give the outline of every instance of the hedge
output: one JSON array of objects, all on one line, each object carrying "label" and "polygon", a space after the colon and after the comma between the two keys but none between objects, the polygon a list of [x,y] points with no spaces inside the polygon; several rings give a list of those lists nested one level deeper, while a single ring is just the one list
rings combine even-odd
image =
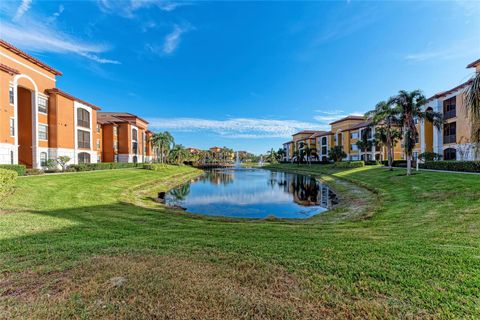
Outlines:
[{"label": "hedge", "polygon": [[[407,160],[395,160],[392,162],[392,166],[395,167],[407,167]],[[388,166],[388,161],[382,161],[382,164],[386,166]],[[413,160],[412,162],[412,167],[413,165]]]},{"label": "hedge", "polygon": [[5,198],[8,194],[12,193],[14,188],[15,182],[18,175],[16,171],[9,169],[1,169],[0,167],[0,201]]},{"label": "hedge", "polygon": [[115,169],[132,168],[137,167],[140,165],[137,163],[133,163],[111,162],[99,162],[101,163],[79,164],[69,165],[67,171],[74,171],[79,172],[84,171],[107,170]]},{"label": "hedge", "polygon": [[25,175],[26,171],[26,166],[24,165],[0,165],[0,169],[3,169],[12,170],[16,172],[17,172],[18,176],[22,176]]},{"label": "hedge", "polygon": [[164,164],[143,164],[142,168],[148,170],[157,171],[161,171],[161,170],[166,168],[168,166]]},{"label": "hedge", "polygon": [[422,164],[419,164],[420,168],[425,169],[442,170],[451,171],[474,172],[480,172],[480,161],[456,161],[450,160],[452,161],[428,161]]},{"label": "hedge", "polygon": [[336,168],[357,168],[366,166],[364,161],[340,161],[342,162],[337,162],[332,165]]},{"label": "hedge", "polygon": [[377,165],[381,164],[381,162],[376,160],[368,160],[370,161],[365,161],[365,165]]}]

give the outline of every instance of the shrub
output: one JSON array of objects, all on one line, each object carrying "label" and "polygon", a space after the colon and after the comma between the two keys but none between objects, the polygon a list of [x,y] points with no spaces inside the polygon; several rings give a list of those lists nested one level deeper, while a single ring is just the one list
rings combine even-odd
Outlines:
[{"label": "shrub", "polygon": [[68,169],[78,172],[84,171],[105,170],[115,169],[130,168],[138,167],[138,164],[134,163],[129,163],[111,162],[113,163],[105,162],[99,162],[101,163],[80,164],[76,164],[68,166]]},{"label": "shrub", "polygon": [[22,176],[25,175],[26,171],[26,166],[24,165],[0,165],[0,168],[3,169],[12,170],[16,172],[17,172],[18,176]]},{"label": "shrub", "polygon": [[329,154],[330,160],[335,161],[333,162],[338,162],[347,157],[347,155],[343,150],[343,146],[335,146],[331,148]]},{"label": "shrub", "polygon": [[0,167],[0,201],[6,197],[8,195],[13,192],[14,187],[16,179],[18,175],[19,174],[15,171],[10,169],[1,169]]},{"label": "shrub", "polygon": [[425,161],[434,161],[441,160],[442,156],[442,155],[432,152],[424,152],[420,154],[419,153],[418,157],[420,160]]},{"label": "shrub", "polygon": [[428,169],[441,170],[451,171],[474,172],[480,172],[480,161],[428,161],[420,165],[419,164],[420,168]]},{"label": "shrub", "polygon": [[164,164],[143,164],[143,166],[142,168],[147,170],[160,171],[166,168],[168,166]]},{"label": "shrub", "polygon": [[44,171],[43,171],[39,169],[31,168],[33,169],[28,169],[26,170],[26,174],[27,176],[38,175],[44,174]]},{"label": "shrub", "polygon": [[[406,167],[407,165],[407,160],[395,160],[393,161],[392,162],[392,166],[395,167]],[[382,163],[383,165],[388,166],[388,161],[382,161]]]},{"label": "shrub", "polygon": [[381,164],[381,162],[376,160],[368,160],[370,161],[365,161],[365,165],[377,165]]},{"label": "shrub", "polygon": [[363,161],[342,161],[340,162],[336,162],[333,166],[336,168],[354,168],[363,167],[365,166],[365,162]]}]

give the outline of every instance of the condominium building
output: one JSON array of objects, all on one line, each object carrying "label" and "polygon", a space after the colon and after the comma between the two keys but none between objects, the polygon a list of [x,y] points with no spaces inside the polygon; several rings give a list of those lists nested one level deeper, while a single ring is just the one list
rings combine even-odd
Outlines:
[{"label": "condominium building", "polygon": [[[147,129],[148,122],[136,116],[126,113],[99,113],[100,108],[56,87],[56,76],[62,76],[61,72],[42,62],[5,41],[0,40],[0,164],[23,164],[30,168],[40,168],[45,167],[49,159],[57,159],[62,156],[70,158],[69,164],[105,162],[109,161],[142,162],[151,160],[151,145],[147,143],[151,134]],[[118,152],[115,158],[115,143]],[[118,130],[114,139],[114,130]]]},{"label": "condominium building", "polygon": [[97,148],[92,142],[98,107],[94,105],[56,88],[56,77],[63,74],[1,39],[0,41],[0,164],[23,164],[31,168],[40,168],[45,165],[48,159],[69,156],[70,163],[97,162]]},{"label": "condominium building", "polygon": [[98,112],[97,130],[100,130],[102,138],[98,140],[97,144],[101,150],[101,158],[103,162],[128,162],[133,163],[144,162],[148,162],[152,160],[151,146],[149,146],[151,133],[148,130],[148,122],[138,116],[128,113],[102,112]]},{"label": "condominium building", "polygon": [[[430,121],[420,121],[418,125],[419,133],[419,140],[415,147],[414,153],[414,157],[418,154],[425,152],[434,152],[442,156],[444,160],[475,160],[476,146],[472,141],[471,134],[472,127],[465,103],[465,89],[470,85],[471,79],[449,90],[437,93],[428,99],[428,103],[425,107],[425,111],[434,111],[443,114],[446,123],[440,128],[435,128]],[[476,72],[480,72],[480,59],[466,66],[469,68],[475,68]]]}]

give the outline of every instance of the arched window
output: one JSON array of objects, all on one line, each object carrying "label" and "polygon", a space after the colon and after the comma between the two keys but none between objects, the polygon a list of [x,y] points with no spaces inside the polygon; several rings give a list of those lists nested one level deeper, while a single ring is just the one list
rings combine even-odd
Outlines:
[{"label": "arched window", "polygon": [[452,148],[448,148],[444,150],[444,156],[443,154],[444,160],[456,160],[456,149]]},{"label": "arched window", "polygon": [[42,167],[46,167],[47,165],[47,163],[48,157],[46,152],[41,152],[40,155],[40,164]]},{"label": "arched window", "polygon": [[78,163],[81,164],[90,163],[90,154],[85,152],[82,152],[78,154]]},{"label": "arched window", "polygon": [[80,126],[86,128],[90,128],[90,114],[87,110],[80,108],[78,108],[77,111],[77,126]]},{"label": "arched window", "polygon": [[137,156],[133,156],[133,163],[136,164],[138,163],[138,157]]}]

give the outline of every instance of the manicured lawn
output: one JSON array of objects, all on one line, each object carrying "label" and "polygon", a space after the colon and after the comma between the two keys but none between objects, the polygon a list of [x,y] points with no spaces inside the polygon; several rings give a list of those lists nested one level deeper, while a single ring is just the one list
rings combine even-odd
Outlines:
[{"label": "manicured lawn", "polygon": [[0,204],[0,318],[187,318],[208,319],[273,318],[287,319],[308,318],[478,318],[480,314],[480,176],[424,172],[406,178],[403,171],[371,167],[336,172],[327,166],[278,165],[275,169],[308,172],[330,181],[339,192],[344,204],[332,212],[305,222],[259,221],[232,221],[194,216],[164,208],[150,200],[156,193],[195,176],[199,172],[188,167],[170,167],[161,172],[127,169],[21,178],[15,194]]}]

